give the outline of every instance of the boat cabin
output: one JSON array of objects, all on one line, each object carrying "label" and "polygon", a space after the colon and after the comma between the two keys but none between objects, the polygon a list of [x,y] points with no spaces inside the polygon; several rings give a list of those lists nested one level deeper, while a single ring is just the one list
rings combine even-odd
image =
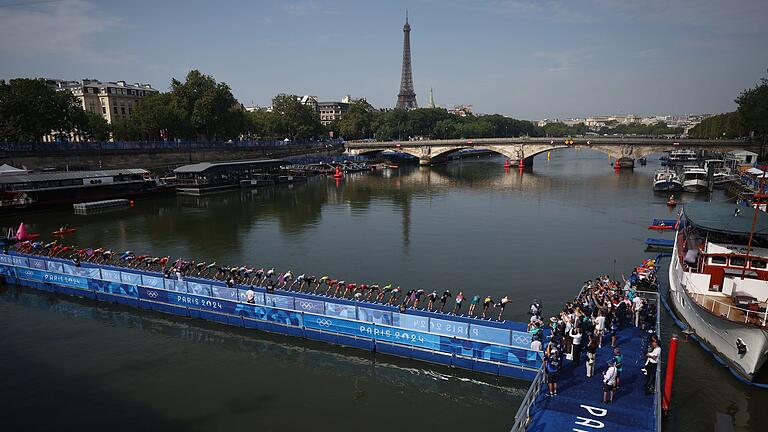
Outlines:
[{"label": "boat cabin", "polygon": [[[757,319],[753,324],[765,325],[764,318],[768,300],[768,214],[759,210],[755,220],[755,210],[748,207],[740,207],[730,204],[691,202],[684,207],[685,229],[678,231],[676,252],[685,272],[683,286],[699,304],[726,318],[749,322],[748,312],[758,312],[752,318]],[[751,236],[753,220],[755,229]]]}]

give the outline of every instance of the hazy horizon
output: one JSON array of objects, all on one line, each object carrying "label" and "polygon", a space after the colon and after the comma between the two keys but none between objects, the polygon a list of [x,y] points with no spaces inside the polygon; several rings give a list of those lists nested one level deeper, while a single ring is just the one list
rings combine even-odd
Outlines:
[{"label": "hazy horizon", "polygon": [[676,115],[734,111],[734,100],[741,90],[752,87],[766,75],[768,36],[762,21],[768,14],[768,2],[757,0],[727,1],[652,1],[618,4],[604,0],[582,2],[502,0],[356,2],[352,1],[246,2],[151,2],[136,0],[128,8],[124,2],[83,0],[0,0],[0,78],[41,77],[74,80],[87,79],[149,83],[161,90],[167,90],[172,78],[182,79],[190,69],[197,69],[229,84],[235,96],[245,105],[268,105],[276,93],[311,94],[323,100],[340,100],[345,94],[366,98],[376,107],[393,107],[399,87],[404,13],[409,9],[414,82],[419,106],[425,107],[431,86],[438,106],[472,105],[478,113],[499,113],[522,119],[565,118],[615,114]]}]

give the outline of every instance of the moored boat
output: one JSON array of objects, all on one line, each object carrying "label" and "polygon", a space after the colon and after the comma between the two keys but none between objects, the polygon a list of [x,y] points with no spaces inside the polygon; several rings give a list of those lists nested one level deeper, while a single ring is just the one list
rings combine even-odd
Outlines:
[{"label": "moored boat", "polygon": [[654,175],[653,186],[653,191],[680,191],[683,187],[682,183],[677,175],[674,171],[667,169],[661,169],[656,171]]},{"label": "moored boat", "polygon": [[670,290],[669,294],[674,308],[701,340],[725,359],[735,372],[751,381],[766,362],[768,346],[767,308],[768,294],[768,214],[747,208],[736,208],[731,204],[694,202],[686,204],[682,215],[686,227],[677,231],[669,272]]},{"label": "moored boat", "polygon": [[703,168],[686,168],[683,173],[682,180],[683,190],[687,192],[696,193],[706,192],[709,186],[707,172]]}]

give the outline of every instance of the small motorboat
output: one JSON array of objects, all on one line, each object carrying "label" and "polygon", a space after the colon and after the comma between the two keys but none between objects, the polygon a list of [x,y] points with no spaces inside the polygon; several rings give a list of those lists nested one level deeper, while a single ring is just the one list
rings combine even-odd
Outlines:
[{"label": "small motorboat", "polygon": [[67,227],[63,227],[58,230],[55,231],[51,234],[58,236],[62,236],[64,235],[73,233],[77,231],[75,228]]},{"label": "small motorboat", "polygon": [[645,166],[647,163],[647,159],[644,157],[642,157],[638,159],[638,160],[641,166]]},{"label": "small motorboat", "polygon": [[389,169],[399,169],[399,167],[398,165],[390,164],[386,164],[385,167]]}]

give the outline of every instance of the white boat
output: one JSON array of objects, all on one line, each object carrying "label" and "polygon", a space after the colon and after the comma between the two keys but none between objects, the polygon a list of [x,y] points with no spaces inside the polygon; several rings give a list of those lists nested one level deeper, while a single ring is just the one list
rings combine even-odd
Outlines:
[{"label": "white boat", "polygon": [[698,154],[692,150],[684,149],[682,150],[677,150],[671,151],[667,161],[672,164],[676,163],[689,162],[698,160]]},{"label": "white boat", "polygon": [[661,169],[656,171],[654,175],[653,186],[653,191],[680,191],[683,187],[682,183],[677,175],[674,171],[667,169]]},{"label": "white boat", "polygon": [[707,171],[701,168],[686,168],[683,172],[682,180],[683,190],[687,192],[698,193],[708,191],[708,180]]},{"label": "white boat", "polygon": [[675,310],[703,342],[722,357],[734,371],[751,381],[764,365],[768,356],[768,333],[766,308],[768,304],[768,214],[759,211],[751,247],[748,247],[754,214],[754,209],[742,207],[739,213],[732,204],[691,202],[686,204],[683,211],[684,229],[677,232],[669,271],[670,290],[669,295]]}]

